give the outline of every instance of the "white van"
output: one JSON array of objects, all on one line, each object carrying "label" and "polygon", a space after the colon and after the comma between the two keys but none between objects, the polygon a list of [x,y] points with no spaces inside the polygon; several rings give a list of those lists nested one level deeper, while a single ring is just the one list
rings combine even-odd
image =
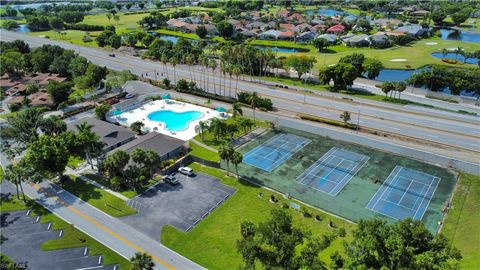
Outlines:
[{"label": "white van", "polygon": [[191,168],[187,167],[181,167],[177,170],[181,173],[188,176],[192,176],[193,174],[193,170]]}]

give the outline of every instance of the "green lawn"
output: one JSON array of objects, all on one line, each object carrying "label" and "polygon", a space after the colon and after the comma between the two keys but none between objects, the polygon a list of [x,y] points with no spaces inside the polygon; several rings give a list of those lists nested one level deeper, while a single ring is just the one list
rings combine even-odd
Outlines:
[{"label": "green lawn", "polygon": [[80,157],[76,156],[70,156],[68,160],[67,166],[74,169],[78,168],[79,166],[85,162],[85,160]]},{"label": "green lawn", "polygon": [[[453,40],[443,40],[437,37],[419,40],[407,46],[396,46],[385,49],[377,49],[365,47],[359,48],[349,47],[342,45],[337,45],[329,47],[320,53],[311,45],[296,44],[290,41],[270,41],[254,40],[249,44],[260,45],[264,45],[302,48],[311,50],[309,52],[301,53],[276,53],[280,56],[301,55],[313,56],[318,60],[313,69],[316,70],[327,65],[336,64],[341,57],[353,53],[362,53],[367,57],[379,59],[386,68],[395,69],[418,68],[425,65],[436,64],[456,66],[442,62],[440,58],[435,58],[431,56],[432,52],[440,51],[444,48],[455,48],[459,46],[463,47],[466,51],[475,51],[480,49],[479,43],[457,41]],[[466,67],[473,68],[477,65],[461,65],[461,67]],[[389,61],[393,59],[405,59],[405,61]],[[438,43],[433,45],[426,45],[432,42]]]},{"label": "green lawn", "polygon": [[448,214],[443,227],[442,232],[451,242],[456,247],[461,251],[463,257],[461,264],[461,269],[479,269],[480,265],[480,216],[479,212],[480,206],[480,176],[472,175],[461,173],[456,189],[453,196],[452,207]]},{"label": "green lawn", "polygon": [[10,203],[6,205],[4,201],[1,204],[1,211],[13,211],[31,209],[32,211],[31,216],[41,216],[40,223],[52,223],[52,230],[63,230],[63,237],[46,241],[41,246],[41,250],[48,251],[68,248],[83,247],[89,247],[89,256],[102,255],[103,257],[103,265],[119,264],[122,269],[129,269],[130,265],[129,261],[95,240],[61,219],[40,205],[30,199],[28,199],[26,203],[19,201],[14,205]]},{"label": "green lawn", "polygon": [[[170,226],[163,227],[161,235],[161,242],[170,248],[210,269],[239,269],[242,259],[236,248],[236,242],[240,237],[240,223],[246,220],[257,222],[266,220],[271,209],[278,208],[287,200],[277,194],[265,189],[226,176],[223,171],[193,163],[188,165],[196,171],[205,173],[221,179],[222,183],[233,187],[238,190],[223,204],[203,220],[193,229],[187,233],[182,232]],[[324,219],[320,222],[316,222],[313,218],[306,218],[291,208],[287,210],[293,217],[296,226],[310,230],[317,236],[325,234],[336,233],[336,229],[328,228],[328,223],[331,219],[338,228],[345,228],[348,235],[344,238],[338,237],[330,246],[321,253],[321,257],[324,261],[329,262],[329,255],[336,251],[344,252],[343,240],[351,240],[353,224],[316,210],[308,209],[314,216],[318,214]],[[275,204],[269,202],[269,198],[273,193],[281,201]],[[264,194],[263,198],[258,196],[260,192]]]},{"label": "green lawn", "polygon": [[71,180],[64,183],[60,186],[66,190],[88,203],[106,213],[112,216],[118,217],[123,216],[129,215],[137,213],[137,211],[127,205],[125,201],[107,192],[72,175],[70,175]]},{"label": "green lawn", "polygon": [[[110,183],[108,179],[102,177],[94,174],[85,174],[84,176],[106,187],[110,187]],[[121,194],[128,198],[132,198],[138,195],[138,194],[136,191],[132,190],[124,190],[122,191],[117,191]]]},{"label": "green lawn", "polygon": [[29,208],[29,207],[22,199],[22,195],[20,195],[20,199],[18,199],[16,195],[11,195],[8,200],[0,200],[0,211],[11,211],[24,210]]},{"label": "green lawn", "polygon": [[217,153],[205,148],[191,140],[189,143],[189,146],[192,151],[189,154],[209,161],[218,162],[220,159]]},{"label": "green lawn", "polygon": [[188,33],[177,31],[166,29],[159,29],[154,31],[157,32],[161,34],[176,36],[183,37],[189,39],[193,39],[197,40],[201,38],[198,37],[198,35],[192,33]]},{"label": "green lawn", "polygon": [[0,166],[0,183],[2,183],[4,179],[4,173],[3,168],[4,167]]},{"label": "green lawn", "polygon": [[[218,149],[223,144],[224,140],[223,138],[218,138],[218,139],[213,136],[213,134],[208,131],[204,131],[206,132],[203,132],[203,141],[202,139],[202,135],[200,134],[196,135],[195,138],[196,140],[205,144],[213,148]],[[257,127],[263,127],[268,128],[269,126],[267,122],[256,120],[256,127],[251,128],[254,129]],[[243,131],[239,130],[234,136],[234,138],[237,138],[245,134]],[[231,117],[225,120],[228,124],[236,122],[235,118]],[[249,132],[248,129],[247,132]]]}]

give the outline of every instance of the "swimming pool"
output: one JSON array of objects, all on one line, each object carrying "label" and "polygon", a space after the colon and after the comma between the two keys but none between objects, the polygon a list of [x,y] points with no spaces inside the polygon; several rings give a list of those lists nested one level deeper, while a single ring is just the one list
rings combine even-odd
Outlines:
[{"label": "swimming pool", "polygon": [[203,117],[203,113],[196,111],[175,112],[170,110],[159,110],[151,113],[147,115],[149,120],[157,122],[161,122],[165,124],[165,128],[172,132],[182,131],[188,128],[190,122],[197,120]]}]

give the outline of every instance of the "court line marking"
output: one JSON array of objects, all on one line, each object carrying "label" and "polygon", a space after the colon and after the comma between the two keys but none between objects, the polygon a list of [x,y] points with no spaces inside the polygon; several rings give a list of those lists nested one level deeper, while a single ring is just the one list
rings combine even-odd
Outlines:
[{"label": "court line marking", "polygon": [[[140,252],[147,253],[144,249],[126,239],[117,233],[113,231],[89,216],[85,214],[50,192],[49,192],[42,187],[35,183],[31,183],[30,185],[39,192],[45,193],[49,197],[53,199],[64,206],[72,212],[88,221],[97,227],[101,229],[119,240],[129,246]],[[171,270],[175,270],[176,268],[161,259],[153,254],[148,254],[153,257],[151,258]]]},{"label": "court line marking", "polygon": [[[368,161],[371,157],[335,147],[333,147],[305,171],[300,175],[296,179],[296,181],[318,191],[334,196],[338,195],[338,194],[361,169]],[[349,162],[356,165],[348,171],[342,170],[336,170],[342,173],[343,177],[338,181],[333,181],[328,178],[336,169],[340,165],[345,161]],[[335,186],[329,191],[322,190],[310,185],[312,182],[316,181],[321,182],[322,179],[325,182],[329,182],[334,184]],[[361,156],[361,160],[351,160],[344,158],[339,155],[335,155],[339,150],[347,151],[350,153],[356,154],[357,156]],[[321,176],[317,175],[324,167],[330,169],[325,175]],[[336,164],[329,164],[330,160],[334,159],[335,157],[341,160]],[[308,177],[313,173],[311,172],[315,172],[312,179]],[[310,180],[308,185],[305,182],[305,180]],[[349,177],[346,181],[344,180]]]},{"label": "court line marking", "polygon": [[[380,211],[376,209],[377,206],[380,201],[403,208],[411,212],[413,212],[413,216],[411,218],[415,220],[419,210],[423,209],[423,212],[419,220],[422,219],[433,197],[441,179],[435,176],[425,173],[416,171],[411,169],[405,168],[406,171],[412,171],[420,175],[428,176],[429,183],[426,192],[421,194],[411,192],[409,193],[417,197],[414,205],[416,209],[407,207],[401,204],[402,199],[409,190],[412,183],[417,183],[422,185],[422,192],[427,184],[411,179],[398,175],[403,168],[403,167],[397,165],[387,178],[387,179],[377,191],[371,199],[367,205],[366,208],[371,210],[375,212],[389,217],[398,220],[398,218],[392,216],[384,212],[380,212]],[[389,194],[394,190],[399,190],[403,192],[401,199],[396,203],[387,199],[384,195],[386,190],[390,189]],[[409,186],[404,190],[399,187],[396,187],[395,184],[400,178],[409,180]],[[429,190],[430,190],[433,183],[436,182],[434,191],[430,194]],[[389,177],[391,177],[393,173],[399,166],[400,168],[395,175],[393,179]],[[377,196],[381,188],[385,187],[380,197]],[[368,207],[376,197],[376,201],[373,207]],[[427,198],[429,199],[425,207],[422,206]],[[418,198],[422,198],[422,201],[417,205]],[[415,175],[411,176],[414,177]],[[440,179],[437,181],[435,180]]]}]

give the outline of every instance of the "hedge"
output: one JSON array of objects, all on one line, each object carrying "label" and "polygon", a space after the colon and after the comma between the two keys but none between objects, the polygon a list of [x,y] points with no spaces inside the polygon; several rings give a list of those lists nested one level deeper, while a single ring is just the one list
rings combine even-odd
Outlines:
[{"label": "hedge", "polygon": [[298,114],[298,115],[301,119],[310,121],[322,123],[341,127],[350,129],[355,130],[359,129],[359,126],[355,124],[349,123],[323,118],[315,116],[308,115],[304,114]]},{"label": "hedge", "polygon": [[65,24],[65,29],[73,30],[90,31],[104,31],[105,27],[100,25],[90,25],[88,24],[79,23],[75,24]]}]

